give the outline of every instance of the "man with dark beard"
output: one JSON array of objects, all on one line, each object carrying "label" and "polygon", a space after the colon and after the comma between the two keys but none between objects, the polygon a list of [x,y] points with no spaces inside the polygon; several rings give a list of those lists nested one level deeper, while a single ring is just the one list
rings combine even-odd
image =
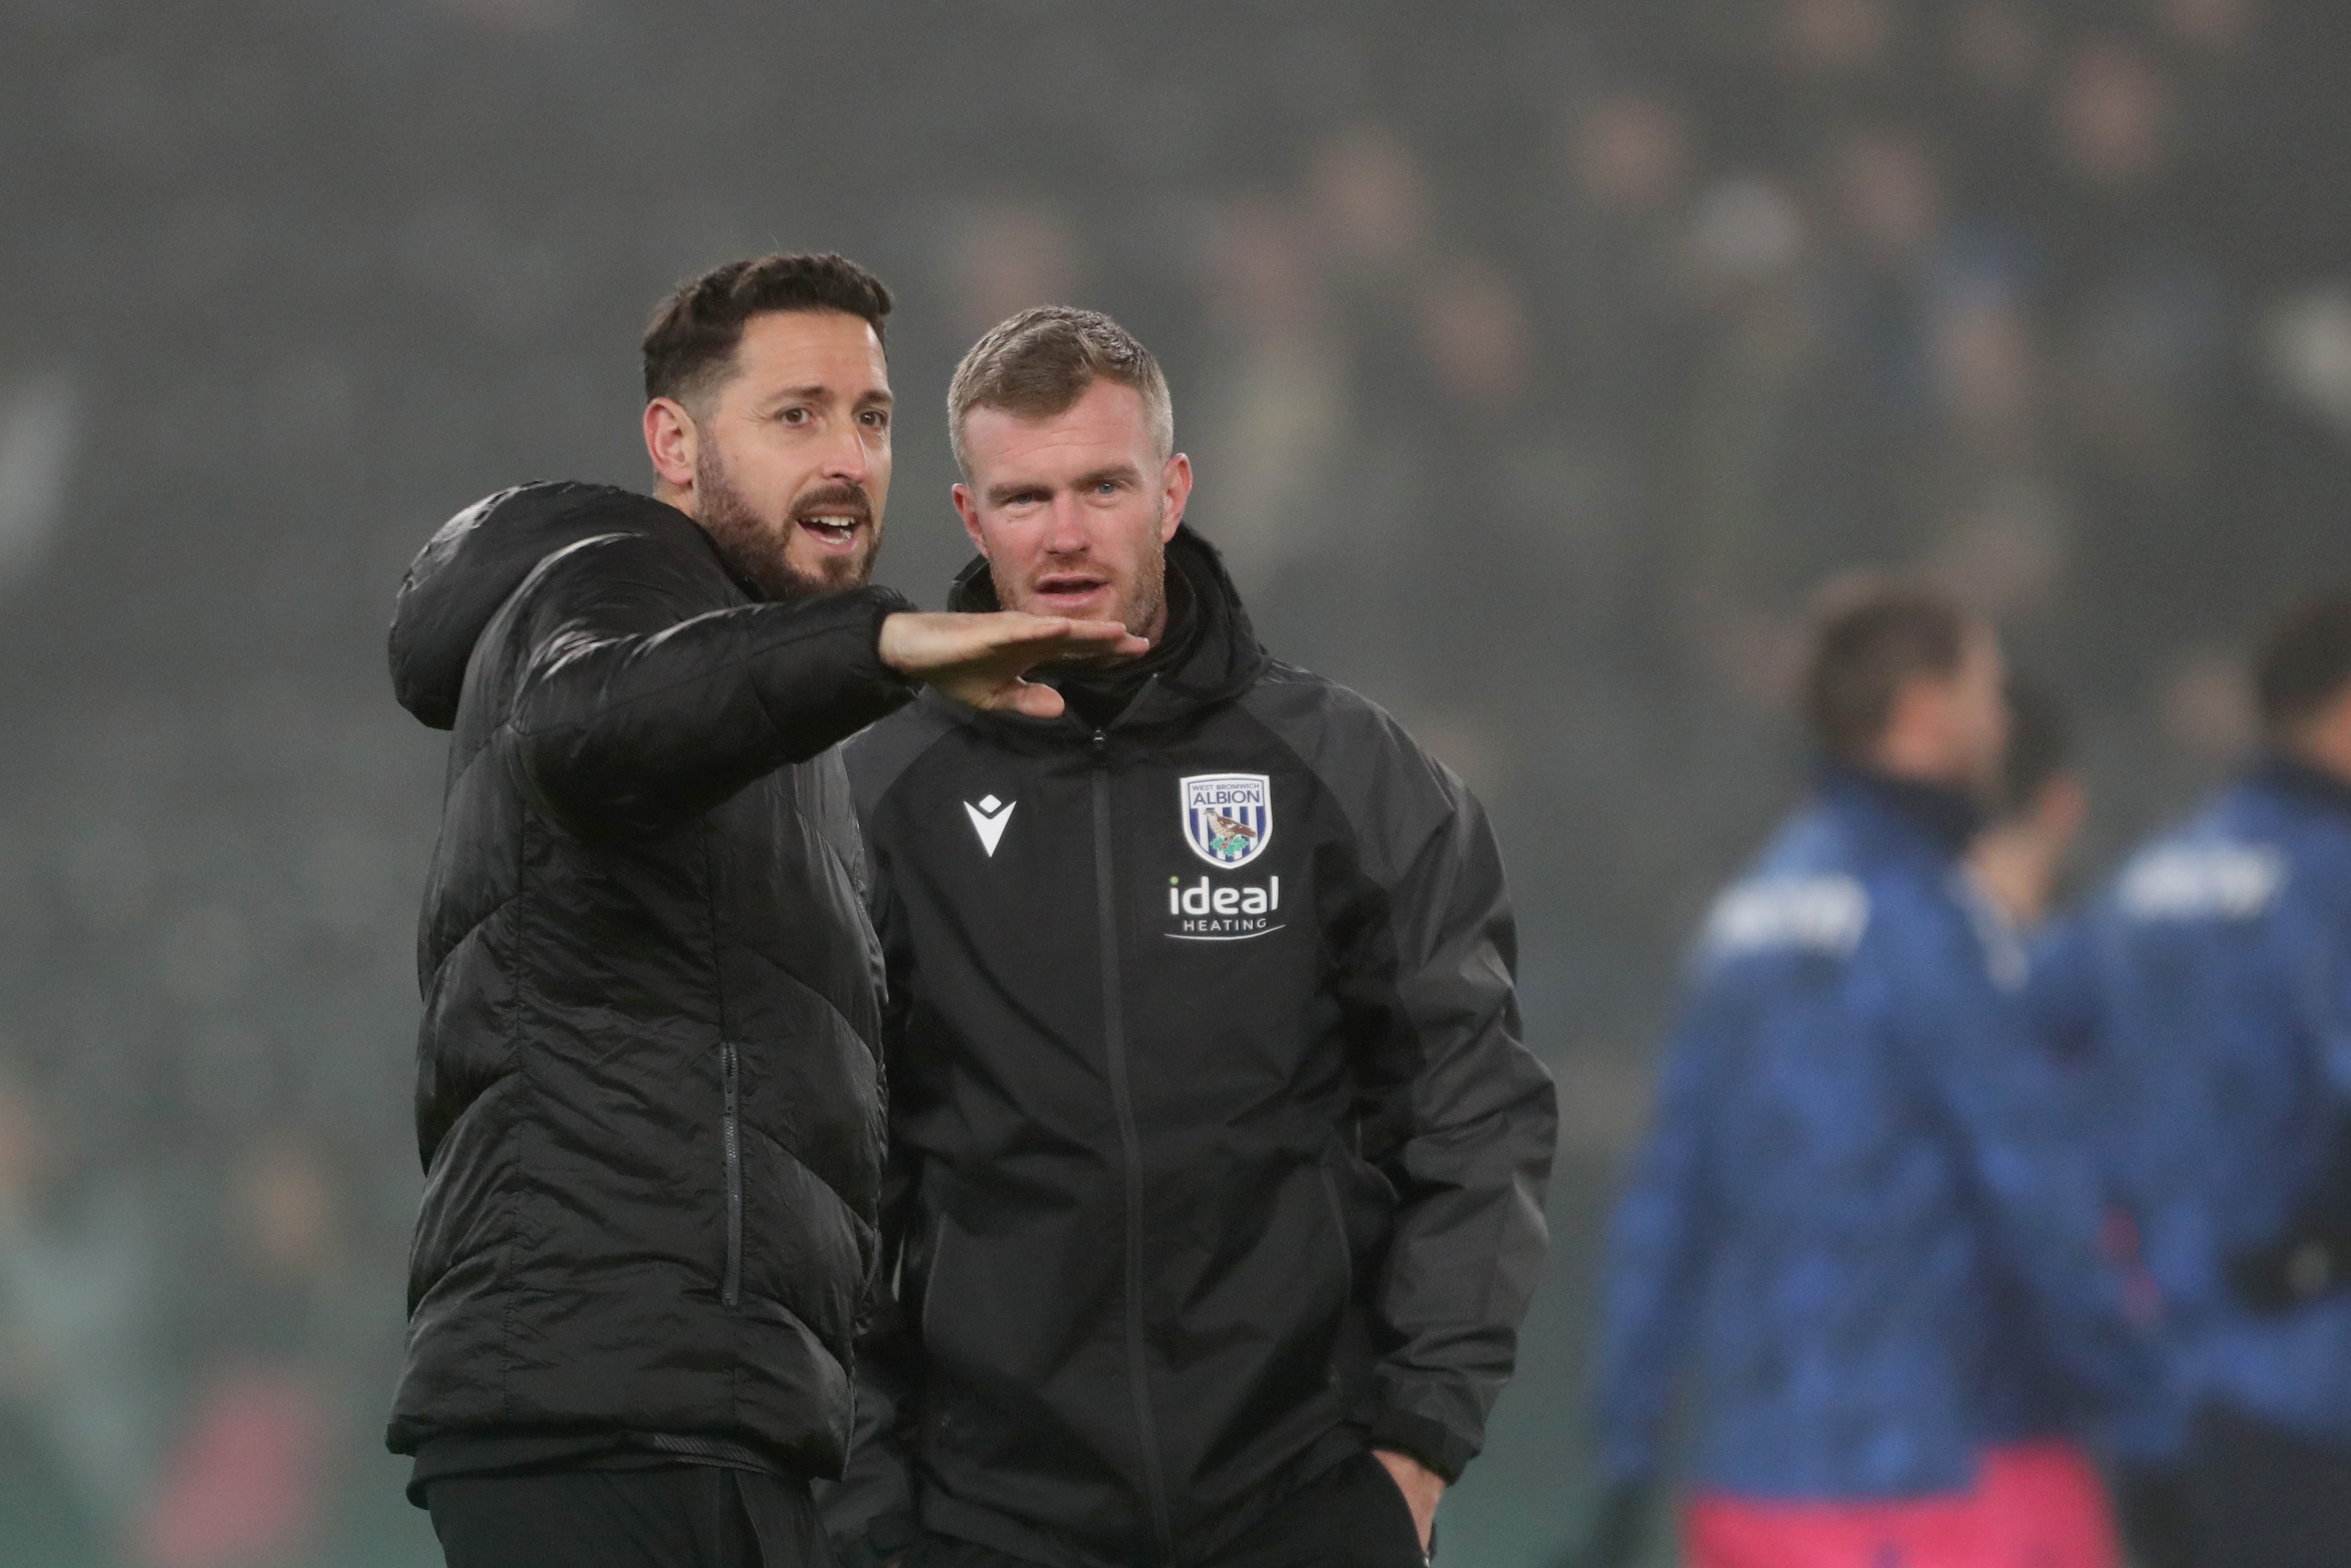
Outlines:
[{"label": "man with dark beard", "polygon": [[892,1144],[883,1263],[897,1290],[865,1345],[860,1448],[827,1519],[852,1562],[903,1559],[909,1568],[1113,1568],[1142,1563],[1238,1568],[1422,1568],[1441,1492],[1478,1451],[1546,1245],[1541,1207],[1556,1120],[1551,1080],[1518,1038],[1512,923],[1499,852],[1479,801],[1386,715],[1350,691],[1268,656],[1213,549],[1182,525],[1192,483],[1158,364],[1136,340],[1098,313],[1044,307],[1002,323],[967,353],[949,392],[958,509],[981,556],[957,581],[952,603],[1118,620],[1152,644],[1141,659],[1052,671],[1070,711],[1050,719],[921,701],[845,748],[872,853],[872,899],[887,959]]},{"label": "man with dark beard", "polygon": [[459,515],[425,547],[401,591],[390,646],[398,696],[425,724],[454,729],[443,824],[422,917],[418,1131],[427,1180],[411,1263],[409,1359],[389,1431],[455,1568],[820,1563],[808,1483],[842,1467],[851,1419],[851,1338],[874,1255],[882,1125],[876,941],[860,906],[862,854],[834,743],[904,703],[923,682],[961,705],[1050,717],[1062,699],[1021,675],[1040,661],[1142,651],[1117,623],[1041,615],[924,615],[866,580],[880,537],[892,462],[883,284],[840,256],[778,256],[723,267],[684,286],[658,310],[643,344],[654,497],[599,486],[536,484],[498,494]]}]

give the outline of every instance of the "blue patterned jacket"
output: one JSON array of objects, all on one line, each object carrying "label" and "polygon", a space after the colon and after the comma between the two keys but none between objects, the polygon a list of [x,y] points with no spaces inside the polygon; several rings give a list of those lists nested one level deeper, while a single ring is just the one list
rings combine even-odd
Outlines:
[{"label": "blue patterned jacket", "polygon": [[2125,1199],[2137,1212],[2147,1260],[2158,1285],[2184,1401],[2216,1400],[2288,1428],[2351,1447],[2351,1291],[2339,1291],[2284,1313],[2261,1314],[2239,1302],[2224,1279],[2230,1260],[2282,1237],[2298,1203],[2320,1176],[2351,1099],[2351,788],[2294,763],[2273,760],[2257,768],[2183,827],[2156,839],[2126,865],[2092,915],[2103,1063],[2099,1110]]},{"label": "blue patterned jacket", "polygon": [[[2050,1061],[2069,1139],[2091,1150],[2107,1205],[2106,1239],[2111,1243],[2117,1207],[2095,1127],[2095,1106],[2100,1063],[2097,1030],[2099,1011],[2095,971],[2089,956],[2088,922],[2078,916],[2053,919],[2027,936],[2028,977],[2021,999],[2028,1027]],[[2052,1373],[2029,1291],[2006,1274],[1995,1282],[1994,1342],[1989,1359],[1983,1437],[1993,1443],[2109,1435],[2099,1410],[2064,1375]],[[2126,1255],[2119,1248],[2108,1247],[2118,1259]]]},{"label": "blue patterned jacket", "polygon": [[1941,792],[1839,772],[1716,904],[1691,958],[1683,1012],[1667,1054],[1655,1124],[1616,1217],[1608,1261],[1597,1394],[1604,1463],[1612,1480],[1642,1479],[1660,1469],[1659,1433],[1680,1364],[1697,1361],[1695,1479],[1705,1488],[1762,1500],[1860,1500],[1960,1490],[2009,1413],[1996,1369],[2013,1334],[2029,1331],[2051,1375],[2097,1397],[2118,1398],[2150,1374],[2150,1351],[2125,1320],[2122,1281],[2101,1255],[2101,1187],[2053,1063],[2024,1017],[2024,952],[1966,878],[1957,857],[1971,826]]}]

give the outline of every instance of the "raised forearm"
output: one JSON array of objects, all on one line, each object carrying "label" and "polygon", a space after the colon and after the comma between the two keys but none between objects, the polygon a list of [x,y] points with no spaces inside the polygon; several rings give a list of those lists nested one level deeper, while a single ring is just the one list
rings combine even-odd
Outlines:
[{"label": "raised forearm", "polygon": [[882,620],[905,602],[887,590],[869,589],[797,604],[749,606],[709,612],[651,632],[619,629],[588,617],[559,624],[540,640],[514,715],[525,773],[557,813],[582,827],[652,829],[709,809],[770,770],[819,754],[906,701],[914,688],[882,662],[876,645]]}]

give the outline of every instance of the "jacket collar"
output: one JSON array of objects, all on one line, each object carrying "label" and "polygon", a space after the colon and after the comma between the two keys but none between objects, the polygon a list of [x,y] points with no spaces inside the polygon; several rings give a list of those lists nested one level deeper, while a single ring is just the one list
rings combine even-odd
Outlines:
[{"label": "jacket collar", "polygon": [[1985,818],[1981,806],[1966,792],[1951,787],[1895,777],[1834,761],[1823,767],[1820,789],[1823,798],[1833,804],[1858,808],[1890,825],[1899,835],[1927,846],[1941,859],[1954,859],[1962,854],[1983,828]]}]

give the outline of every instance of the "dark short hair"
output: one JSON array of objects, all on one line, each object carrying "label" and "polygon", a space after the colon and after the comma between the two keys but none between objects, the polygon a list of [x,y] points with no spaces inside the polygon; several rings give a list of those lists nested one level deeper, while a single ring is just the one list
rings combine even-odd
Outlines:
[{"label": "dark short hair", "polygon": [[1816,602],[1802,685],[1803,709],[1815,743],[1830,757],[1850,762],[1863,762],[1884,734],[1903,687],[1917,677],[1946,677],[1957,672],[1965,656],[1970,637],[1983,623],[1953,595],[1932,583],[1910,579],[1865,576],[1839,580],[1823,591]]},{"label": "dark short hair", "polygon": [[949,434],[957,465],[968,476],[963,427],[974,407],[999,408],[1027,420],[1049,417],[1070,409],[1099,378],[1136,391],[1153,424],[1164,457],[1173,453],[1172,403],[1164,372],[1153,354],[1123,327],[1101,312],[1062,306],[1043,306],[1026,310],[992,328],[967,352],[952,378],[948,396]]},{"label": "dark short hair", "polygon": [[665,397],[690,403],[705,396],[726,379],[747,323],[754,317],[770,312],[835,311],[866,319],[880,339],[893,301],[890,289],[871,273],[838,254],[785,253],[726,263],[680,285],[653,311],[641,344],[646,400]]},{"label": "dark short hair", "polygon": [[2071,766],[2073,755],[2072,724],[2064,703],[2050,687],[2027,675],[2011,674],[2004,692],[2011,722],[2003,761],[2000,809],[2003,816],[2022,812],[2032,807],[2053,779]]},{"label": "dark short hair", "polygon": [[2311,597],[2294,607],[2273,626],[2261,643],[2255,659],[2254,684],[2260,716],[2265,727],[2273,733],[2312,718],[2351,685],[2351,588],[2336,588]]}]

